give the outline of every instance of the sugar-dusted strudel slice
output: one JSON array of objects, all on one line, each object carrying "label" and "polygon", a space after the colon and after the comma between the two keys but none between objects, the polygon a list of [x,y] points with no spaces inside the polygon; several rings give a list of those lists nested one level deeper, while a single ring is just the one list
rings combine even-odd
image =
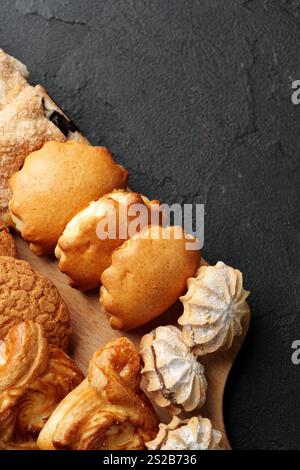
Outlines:
[{"label": "sugar-dusted strudel slice", "polygon": [[27,69],[25,65],[13,57],[7,54],[0,48],[0,110],[4,108],[5,106],[16,98],[23,89],[29,86],[27,80],[29,74]]}]

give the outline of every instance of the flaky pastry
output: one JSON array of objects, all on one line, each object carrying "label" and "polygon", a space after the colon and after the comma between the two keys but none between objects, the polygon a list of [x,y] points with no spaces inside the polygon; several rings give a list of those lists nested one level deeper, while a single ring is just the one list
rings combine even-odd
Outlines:
[{"label": "flaky pastry", "polygon": [[198,355],[204,355],[221,349],[225,350],[231,347],[234,337],[241,335],[242,331],[241,321],[243,317],[249,310],[246,300],[249,294],[243,287],[243,282],[242,273],[238,270],[226,265],[220,261],[214,266],[203,266],[199,268],[196,276],[187,280],[188,290],[185,296],[180,299],[184,307],[183,315],[178,319],[178,323],[183,326],[183,338],[186,344],[191,347],[194,353]]},{"label": "flaky pastry", "polygon": [[66,350],[68,346],[70,331],[70,321],[68,309],[57,289],[51,281],[35,270],[27,262],[10,257],[0,256],[0,339],[4,338],[10,327],[23,320],[33,320],[43,325],[45,334],[50,344]]},{"label": "flaky pastry", "polygon": [[144,229],[141,233],[136,235],[127,241],[113,253],[111,266],[103,272],[101,279],[102,285],[100,292],[100,300],[104,308],[110,317],[110,323],[113,328],[122,329],[131,329],[142,325],[153,319],[172,306],[185,291],[187,278],[194,275],[200,263],[200,252],[195,250],[186,250],[186,243],[195,239],[185,234],[181,226],[171,227],[151,226]]},{"label": "flaky pastry", "polygon": [[146,399],[139,390],[140,374],[140,361],[138,353],[133,343],[125,337],[109,343],[94,353],[90,362],[87,378],[65,398],[55,410],[40,434],[37,443],[40,449],[72,449],[91,450],[95,449],[112,450],[139,450],[145,447],[144,443],[155,436],[157,431],[157,421]]},{"label": "flaky pastry", "polygon": [[[84,290],[95,288],[99,286],[102,272],[111,265],[112,252],[130,237],[130,225],[137,216],[135,209],[145,209],[146,215],[144,222],[148,226],[148,209],[152,202],[158,203],[158,201],[147,201],[141,194],[120,190],[115,190],[96,201],[90,203],[88,207],[74,216],[67,226],[58,241],[55,254],[59,261],[59,268],[68,275],[71,286]],[[110,225],[112,233],[107,232]],[[139,229],[143,228],[143,224]]]},{"label": "flaky pastry", "polygon": [[30,243],[31,250],[38,255],[45,255],[53,252],[59,238],[68,223],[76,213],[85,208],[89,202],[100,197],[116,188],[125,188],[127,181],[127,172],[123,167],[116,164],[108,150],[103,147],[94,147],[74,141],[62,142],[48,142],[38,151],[32,153],[27,157],[23,167],[20,171],[14,174],[10,181],[13,194],[10,204],[11,216],[17,230],[21,232],[23,238]]},{"label": "flaky pastry", "polygon": [[0,219],[0,256],[7,256],[16,257],[17,252],[16,251],[16,245],[14,239],[9,230],[6,224]]},{"label": "flaky pastry", "polygon": [[0,111],[0,215],[6,221],[10,221],[8,215],[8,204],[11,197],[11,192],[9,188],[9,178],[17,171],[21,168],[27,155],[32,152],[41,148],[45,142],[52,141],[58,141],[63,142],[67,140],[77,140],[81,142],[87,143],[87,141],[80,133],[74,124],[52,100],[41,86],[37,85],[36,87],[26,86],[16,98]]},{"label": "flaky pastry", "polygon": [[204,373],[204,368],[197,360],[182,340],[181,331],[173,325],[160,326],[142,338],[140,346],[140,352],[144,365],[142,372],[144,383],[142,387],[151,400],[155,402],[158,407],[165,408],[170,414],[178,414],[182,411],[190,412],[202,406],[205,401],[207,384]]},{"label": "flaky pastry", "polygon": [[2,109],[16,97],[24,88],[28,86],[27,79],[29,75],[28,71],[25,65],[18,60],[4,52],[1,48],[0,51],[0,110]]},{"label": "flaky pastry", "polygon": [[16,325],[10,329],[4,341],[0,341],[0,449],[25,449],[36,448],[36,438],[54,409],[69,392],[83,380],[82,374],[72,360],[61,349],[49,347],[41,325],[30,321],[26,321]]},{"label": "flaky pastry", "polygon": [[146,443],[148,450],[221,450],[220,442],[221,444],[222,434],[218,431],[213,429],[211,421],[208,419],[200,416],[181,421],[178,417],[174,416],[171,422],[167,425],[161,423],[159,426],[159,431],[155,439]]}]

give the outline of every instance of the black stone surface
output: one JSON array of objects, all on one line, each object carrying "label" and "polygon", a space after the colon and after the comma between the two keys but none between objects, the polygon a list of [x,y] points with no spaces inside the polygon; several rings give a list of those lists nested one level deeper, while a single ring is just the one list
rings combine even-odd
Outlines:
[{"label": "black stone surface", "polygon": [[0,46],[26,63],[31,71],[31,81],[42,83],[93,142],[107,145],[131,173],[130,187],[168,202],[204,202],[206,209],[204,254],[211,264],[220,259],[244,271],[245,286],[253,292],[250,299],[253,320],[248,340],[233,370],[226,392],[226,422],[233,447],[241,449],[300,449],[300,368],[291,364],[291,342],[300,337],[300,274],[299,270],[300,240],[299,185],[300,108],[291,103],[291,82],[300,78],[300,0],[92,0],[84,1],[0,0]]}]

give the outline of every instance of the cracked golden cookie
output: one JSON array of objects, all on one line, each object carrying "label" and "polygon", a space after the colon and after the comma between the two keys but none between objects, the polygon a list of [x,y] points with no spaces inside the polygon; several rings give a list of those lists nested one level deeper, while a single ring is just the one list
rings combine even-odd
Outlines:
[{"label": "cracked golden cookie", "polygon": [[25,65],[18,60],[6,53],[0,48],[0,110],[13,100],[24,88],[28,86],[27,79],[29,75],[28,71]]},{"label": "cracked golden cookie", "polygon": [[187,249],[187,246],[196,242],[194,238],[186,234],[180,226],[171,227],[152,226],[147,228],[127,241],[113,253],[111,266],[103,272],[101,279],[102,285],[100,292],[100,302],[110,317],[110,323],[113,328],[120,329],[133,329],[150,321],[171,307],[186,290],[186,282],[188,278],[194,275],[200,263],[201,256],[199,250]]},{"label": "cracked golden cookie", "polygon": [[17,324],[10,329],[4,340],[0,342],[0,449],[37,449],[36,442],[39,433],[56,407],[65,396],[84,379],[83,375],[75,364],[62,350],[49,346],[41,325],[31,321],[26,321]]},{"label": "cracked golden cookie", "polygon": [[122,166],[116,164],[108,150],[103,147],[94,147],[73,141],[63,143],[55,142],[48,142],[38,151],[34,152],[27,157],[22,169],[11,177],[10,183],[13,194],[10,204],[11,217],[17,230],[21,232],[22,237],[30,243],[30,249],[36,254],[40,256],[52,253],[67,224],[75,214],[84,209],[91,201],[96,200],[116,188],[126,188],[128,173]]},{"label": "cracked golden cookie", "polygon": [[[149,209],[156,203],[159,209],[159,201],[149,201],[143,196],[137,193],[120,190],[115,190],[96,201],[90,203],[88,207],[77,214],[68,224],[59,240],[54,253],[59,260],[59,267],[69,278],[70,285],[83,290],[92,289],[99,286],[102,272],[111,265],[112,252],[130,237],[130,230],[137,227],[131,223],[136,224],[140,219],[139,230],[148,225],[150,213]],[[107,231],[108,224],[111,228],[111,233]]]},{"label": "cracked golden cookie", "polygon": [[145,448],[145,442],[154,438],[157,432],[157,420],[147,399],[139,387],[141,366],[138,352],[132,342],[124,337],[110,342],[93,354],[89,365],[88,376],[83,382],[65,397],[52,414],[39,436],[37,443],[39,448],[45,450],[141,450]]},{"label": "cracked golden cookie", "polygon": [[9,187],[9,178],[17,171],[21,168],[27,155],[32,152],[41,148],[45,142],[52,141],[58,141],[63,142],[69,140],[73,140],[88,143],[88,141],[83,137],[74,124],[53,101],[42,87],[38,85],[35,87],[28,86],[23,89],[19,95],[0,112],[0,215],[5,221],[9,221],[9,217],[8,204],[11,197],[11,193]]},{"label": "cracked golden cookie", "polygon": [[16,251],[16,247],[14,239],[5,223],[0,219],[0,256],[7,256],[16,257],[17,253]]},{"label": "cracked golden cookie", "polygon": [[0,259],[0,339],[3,339],[13,325],[24,320],[33,320],[43,325],[45,334],[50,344],[66,350],[68,346],[70,331],[71,333],[69,314],[67,307],[54,284],[48,279],[31,267],[29,263],[11,257],[1,256]]}]

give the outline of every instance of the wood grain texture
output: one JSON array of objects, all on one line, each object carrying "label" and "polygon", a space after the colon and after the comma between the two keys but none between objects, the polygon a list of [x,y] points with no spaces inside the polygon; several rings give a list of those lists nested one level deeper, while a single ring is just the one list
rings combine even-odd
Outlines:
[{"label": "wood grain texture", "polygon": [[[174,323],[182,312],[182,308],[179,302],[154,321],[132,332],[120,332],[111,328],[107,317],[99,303],[98,291],[92,291],[88,293],[83,293],[71,288],[68,284],[66,276],[59,271],[56,259],[52,257],[39,258],[30,251],[27,244],[20,237],[16,237],[16,241],[19,257],[29,262],[34,268],[42,273],[54,282],[69,308],[71,318],[72,330],[70,353],[82,372],[86,373],[90,358],[94,351],[107,342],[115,338],[126,335],[138,346],[142,336],[159,325]],[[206,377],[208,382],[207,397],[205,405],[201,410],[202,415],[211,419],[214,428],[220,430],[223,436],[222,442],[225,449],[231,449],[226,432],[223,417],[223,398],[226,382],[233,363],[241,347],[248,330],[250,319],[250,310],[243,320],[243,333],[241,337],[235,338],[232,348],[227,351],[222,351],[202,357],[201,361],[206,370]],[[207,263],[203,259],[203,265]]]}]

